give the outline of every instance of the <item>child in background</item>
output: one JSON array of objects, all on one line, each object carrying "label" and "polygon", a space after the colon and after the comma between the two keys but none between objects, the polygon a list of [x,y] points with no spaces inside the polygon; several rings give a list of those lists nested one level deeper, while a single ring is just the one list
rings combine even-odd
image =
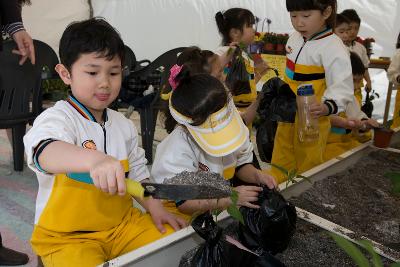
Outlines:
[{"label": "child in background", "polygon": [[[95,266],[140,247],[173,232],[172,227],[163,224],[168,223],[177,230],[186,225],[184,221],[167,212],[160,201],[155,199],[137,200],[149,213],[143,215],[140,210],[134,207],[130,196],[126,194],[125,178],[143,181],[149,177],[143,150],[138,147],[138,133],[132,122],[119,113],[108,108],[118,95],[121,85],[124,44],[116,30],[104,20],[95,18],[69,25],[62,35],[59,52],[61,63],[55,67],[64,83],[71,86],[72,95],[65,101],[60,101],[37,117],[32,127],[24,137],[24,141],[29,167],[36,172],[39,183],[39,189],[36,205],[35,223],[31,242],[34,250],[42,259],[45,266]],[[76,179],[93,181],[94,185],[76,181]]]},{"label": "child in background", "polygon": [[[190,66],[183,64],[182,66],[176,65],[171,69],[171,75],[169,81],[173,90],[169,99],[169,110],[177,125],[169,135],[158,145],[151,173],[156,182],[162,183],[165,178],[169,178],[183,171],[208,171],[218,173],[228,180],[236,175],[240,179],[253,185],[235,187],[239,194],[238,205],[259,208],[250,202],[257,201],[258,193],[263,189],[258,184],[265,184],[272,188],[276,186],[274,178],[263,173],[252,165],[253,155],[253,147],[250,142],[248,130],[238,112],[228,92],[220,81],[209,74],[192,72]],[[183,200],[177,203],[178,209],[181,213],[192,214],[198,211],[202,212],[207,210],[227,208],[231,203],[229,198],[209,200]]]},{"label": "child in background", "polygon": [[350,21],[344,16],[340,14],[336,14],[336,22],[335,26],[334,31],[335,34],[340,37],[340,38],[346,46],[349,46],[350,44],[350,39],[349,35],[350,27]]},{"label": "child in background", "polygon": [[396,52],[392,58],[391,63],[388,69],[387,74],[388,78],[397,88],[396,100],[394,113],[393,116],[393,123],[391,127],[393,129],[400,127],[400,92],[399,94],[400,86],[400,32],[397,39],[396,48]]},{"label": "child in background", "polygon": [[[221,12],[216,13],[215,17],[218,29],[222,37],[222,47],[220,47],[214,52],[219,55],[224,68],[224,75],[225,79],[229,70],[229,61],[232,59],[228,52],[232,48],[236,48],[235,45],[239,45],[249,46],[254,40],[255,32],[254,28],[255,18],[251,11],[241,8],[231,8],[223,13]],[[256,84],[266,72],[269,69],[266,63],[261,60],[257,62],[256,67],[253,60],[244,52],[242,52],[242,56],[246,65],[246,69],[249,74],[249,89],[247,93],[243,93],[236,95],[233,91],[233,101],[240,111],[247,110],[248,117],[244,116],[246,125],[250,126],[255,117],[256,111],[258,107],[259,99],[254,105],[250,105],[257,100]]]},{"label": "child in background", "polygon": [[[350,52],[355,52],[361,59],[365,67],[365,71],[364,78],[366,82],[366,89],[369,93],[372,89],[372,84],[369,73],[368,69],[369,63],[369,58],[365,47],[360,43],[356,41],[358,36],[359,31],[361,22],[361,20],[357,13],[354,9],[347,9],[340,14],[347,18],[349,22],[349,31],[348,33],[349,41],[346,45]],[[362,88],[364,85],[362,81],[361,81],[357,88],[355,95],[361,107],[362,104]]]},{"label": "child in background", "polygon": [[[361,144],[358,140],[358,135],[367,131],[374,127],[378,127],[379,123],[376,121],[367,117],[367,115],[362,112],[358,103],[354,95],[353,101],[348,104],[345,111],[338,114],[330,116],[331,129],[328,138],[324,158],[327,160],[334,158],[351,149],[356,147]],[[363,79],[365,70],[363,63],[357,54],[351,52],[350,55],[354,86],[356,91],[356,85]]]},{"label": "child in background", "polygon": [[[344,111],[354,95],[350,61],[347,50],[339,37],[334,34],[332,29],[335,23],[337,0],[286,0],[286,6],[290,14],[292,24],[296,31],[290,37],[287,43],[287,64],[284,79],[289,85],[293,92],[297,94],[297,88],[303,84],[312,84],[317,102],[310,107],[310,113],[314,118],[318,118],[319,132],[319,137],[317,141],[310,143],[303,143],[299,141],[297,130],[298,126],[298,119],[293,123],[279,123],[276,134],[272,158],[272,163],[290,170],[296,170],[301,173],[314,167],[324,162],[324,154],[328,135],[330,129],[329,116]],[[284,182],[284,176],[278,169],[273,167],[272,172],[279,182]]]}]

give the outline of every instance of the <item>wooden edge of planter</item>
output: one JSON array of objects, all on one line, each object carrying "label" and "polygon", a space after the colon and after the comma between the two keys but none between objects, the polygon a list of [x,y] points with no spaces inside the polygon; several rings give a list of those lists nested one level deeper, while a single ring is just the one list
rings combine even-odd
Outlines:
[{"label": "wooden edge of planter", "polygon": [[378,254],[391,260],[395,262],[400,261],[400,252],[394,250],[385,246],[366,237],[358,235],[355,232],[316,215],[300,208],[296,207],[298,217],[321,228],[339,235],[356,244],[362,247],[364,246],[356,240],[366,240],[371,242],[373,247]]}]

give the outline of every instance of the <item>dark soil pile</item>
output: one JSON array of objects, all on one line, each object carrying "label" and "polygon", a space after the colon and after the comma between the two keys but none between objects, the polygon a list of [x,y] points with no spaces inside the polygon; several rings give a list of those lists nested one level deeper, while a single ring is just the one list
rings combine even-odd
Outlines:
[{"label": "dark soil pile", "polygon": [[190,185],[198,185],[198,192],[205,198],[217,198],[223,195],[228,196],[231,194],[231,190],[230,183],[226,180],[218,173],[202,171],[192,172],[184,171],[172,177],[164,180],[164,184]]},{"label": "dark soil pile", "polygon": [[355,232],[357,236],[365,236],[382,244],[390,247],[396,250],[400,250],[399,246],[400,238],[400,198],[394,196],[391,192],[392,188],[392,184],[390,180],[383,175],[387,172],[396,171],[400,171],[400,154],[381,150],[371,152],[369,155],[362,158],[352,167],[342,172],[315,183],[312,188],[296,198],[292,198],[291,202],[297,206],[343,226]]},{"label": "dark soil pile", "polygon": [[284,253],[276,255],[278,259],[285,263],[286,267],[294,267],[305,266],[309,267],[332,266],[342,267],[343,266],[356,266],[352,260],[344,251],[340,249],[332,238],[328,235],[327,231],[323,230],[323,229],[301,220],[299,220],[297,226],[296,232],[287,250]]}]

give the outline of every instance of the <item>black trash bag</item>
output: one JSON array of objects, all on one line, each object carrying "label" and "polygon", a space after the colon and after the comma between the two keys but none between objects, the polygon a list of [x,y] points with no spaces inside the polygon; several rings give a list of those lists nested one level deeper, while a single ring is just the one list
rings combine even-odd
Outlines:
[{"label": "black trash bag", "polygon": [[259,154],[261,160],[265,162],[271,162],[273,149],[274,145],[274,138],[276,133],[277,127],[277,123],[278,122],[267,119],[269,120],[263,120],[258,127],[256,133],[256,141],[257,147]]},{"label": "black trash bag", "polygon": [[[226,231],[217,225],[214,221],[211,214],[208,212],[199,216],[192,222],[192,226],[195,230],[206,242],[199,246],[193,256],[189,259],[182,259],[179,266],[184,267],[239,267],[244,266],[267,267],[284,267],[284,264],[269,253],[259,248],[256,252],[259,256],[256,255],[241,249],[234,245],[226,241]],[[229,228],[228,234],[233,238],[237,240],[237,233],[239,230],[238,222],[234,222],[226,228]]]},{"label": "black trash bag", "polygon": [[263,86],[261,93],[263,97],[257,110],[260,117],[260,120],[256,135],[256,142],[260,157],[265,162],[271,162],[275,134],[277,129],[278,122],[284,122],[293,123],[295,120],[296,111],[297,107],[296,102],[296,96],[290,88],[289,85],[278,77],[274,77],[267,81]]},{"label": "black trash bag", "polygon": [[297,216],[295,206],[285,200],[283,196],[276,190],[263,186],[263,190],[259,195],[257,203],[261,207],[258,209],[253,209],[245,207],[241,207],[240,210],[244,219],[244,225],[240,225],[239,238],[240,242],[251,250],[253,250],[259,247],[273,255],[283,252],[288,246],[291,239],[295,232]]},{"label": "black trash bag", "polygon": [[259,115],[263,119],[269,119],[273,121],[281,122],[294,123],[297,108],[296,99],[296,95],[290,88],[288,84],[278,77],[274,77],[270,79],[263,85],[262,90],[263,97],[260,103],[258,110]]},{"label": "black trash bag", "polygon": [[373,117],[372,116],[373,111],[374,107],[372,102],[370,98],[370,92],[367,91],[365,102],[362,106],[361,109],[367,116],[369,118]]},{"label": "black trash bag", "polygon": [[242,50],[238,47],[232,52],[234,53],[228,67],[228,71],[225,82],[231,93],[234,96],[251,93],[249,78],[249,74],[250,75],[247,71],[244,59],[242,55]]}]

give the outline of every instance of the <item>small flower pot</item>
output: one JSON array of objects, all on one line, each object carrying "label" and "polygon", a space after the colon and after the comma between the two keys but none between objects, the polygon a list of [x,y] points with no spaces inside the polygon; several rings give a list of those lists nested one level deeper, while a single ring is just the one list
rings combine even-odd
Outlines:
[{"label": "small flower pot", "polygon": [[384,127],[380,128],[375,128],[374,131],[374,140],[373,142],[374,146],[375,146],[379,148],[387,148],[390,144],[391,139],[394,132],[392,129],[382,128]]},{"label": "small flower pot", "polygon": [[277,53],[280,54],[284,54],[285,52],[285,45],[283,44],[277,44],[276,49]]},{"label": "small flower pot", "polygon": [[276,47],[276,45],[272,43],[265,43],[264,46],[264,50],[267,51],[275,51]]}]

